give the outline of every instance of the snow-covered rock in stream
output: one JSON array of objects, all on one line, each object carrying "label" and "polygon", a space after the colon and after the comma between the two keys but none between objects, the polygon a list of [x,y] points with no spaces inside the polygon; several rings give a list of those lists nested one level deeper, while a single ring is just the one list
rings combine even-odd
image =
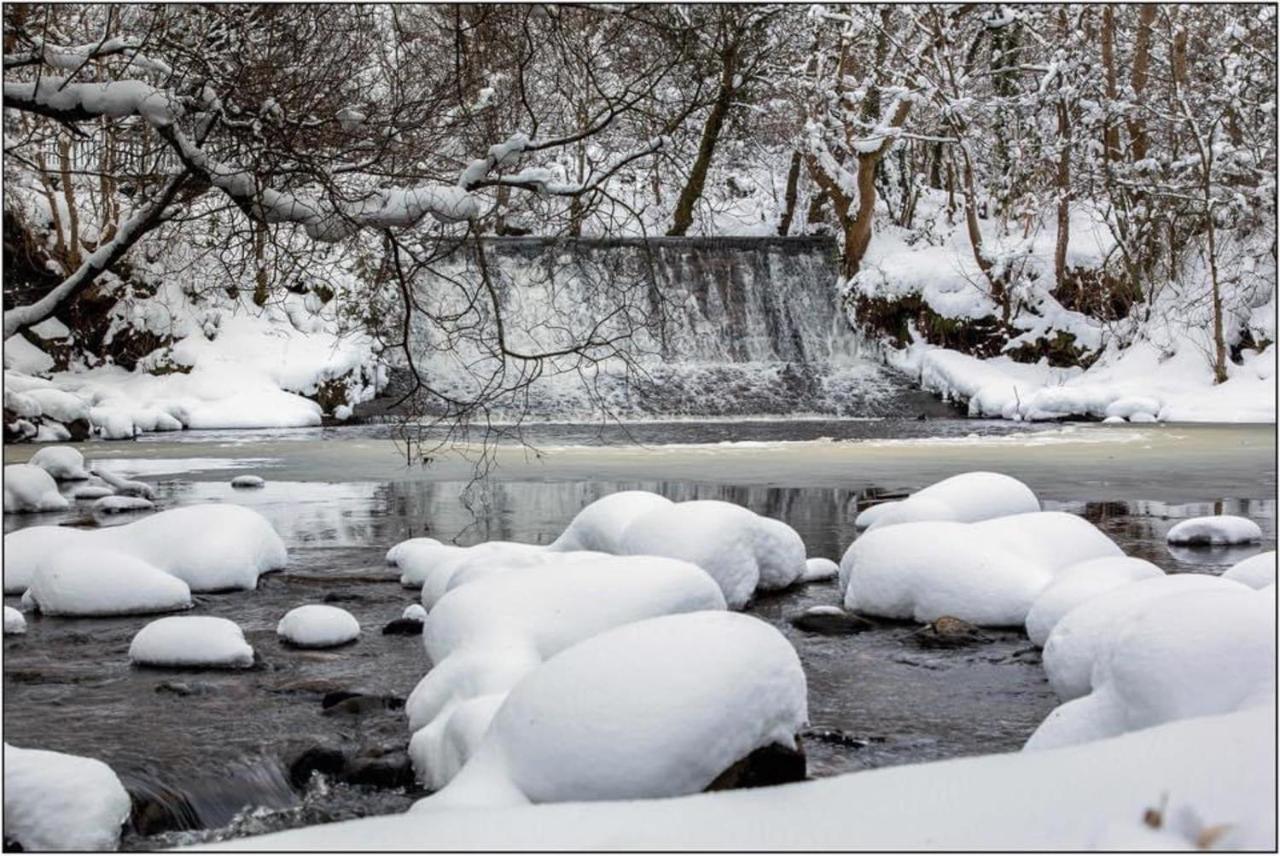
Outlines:
[{"label": "snow-covered rock in stream", "polygon": [[774,627],[754,617],[720,611],[702,611],[632,622],[591,637],[553,656],[514,687],[496,713],[472,758],[444,790],[415,804],[414,811],[568,801],[659,798],[697,793],[751,751],[774,744],[795,748],[795,736],[807,721],[806,678],[794,649]]},{"label": "snow-covered rock in stream", "polygon": [[923,488],[903,500],[884,502],[866,509],[856,517],[855,527],[865,529],[917,521],[946,520],[961,522],[974,522],[1002,516],[1040,511],[1040,503],[1033,491],[1019,480],[999,473],[975,471],[953,476]]},{"label": "snow-covered rock in stream", "polygon": [[846,609],[874,616],[930,622],[947,615],[984,627],[1022,626],[1034,601],[1062,570],[1078,562],[1124,555],[1110,539],[1082,518],[1059,512],[1034,512],[970,523],[943,521],[918,522],[871,528],[850,546],[839,565]]},{"label": "snow-covered rock in stream", "polygon": [[107,765],[95,759],[45,750],[21,748],[5,743],[3,747],[4,789],[4,839],[18,844],[26,851],[108,851],[117,849],[123,825],[129,818],[131,807],[130,797],[117,776]]},{"label": "snow-covered rock in stream", "polygon": [[279,638],[299,648],[329,648],[347,644],[356,640],[360,634],[360,624],[348,611],[334,606],[319,604],[310,604],[291,609],[278,623],[276,631]]},{"label": "snow-covered rock in stream", "polygon": [[66,616],[110,616],[166,612],[191,608],[191,591],[185,582],[135,556],[105,548],[96,543],[60,549],[38,560],[23,602],[31,604],[45,615]]},{"label": "snow-covered rock in stream", "polygon": [[172,616],[150,622],[133,637],[129,650],[129,659],[134,665],[169,668],[247,668],[253,666],[254,650],[246,641],[242,630],[236,623],[225,618],[210,616]]},{"label": "snow-covered rock in stream", "polygon": [[253,489],[265,487],[266,482],[262,477],[249,474],[235,476],[230,483],[233,488],[242,489]]},{"label": "snow-covered rock in stream", "polygon": [[3,631],[4,635],[21,635],[27,633],[27,627],[25,619],[21,612],[15,608],[5,605],[3,611]]},{"label": "snow-covered rock in stream", "polygon": [[433,666],[405,702],[410,729],[415,732],[409,750],[419,777],[431,788],[443,787],[467,759],[502,695],[544,660],[571,645],[621,624],[668,614],[726,608],[720,589],[705,571],[689,563],[655,556],[614,557],[595,553],[555,553],[561,559],[530,572],[490,576],[446,593],[431,611],[422,637]]},{"label": "snow-covered rock in stream", "polygon": [[556,557],[541,546],[510,542],[493,541],[467,547],[448,545],[407,547],[400,552],[398,562],[402,572],[400,581],[402,585],[421,586],[421,603],[430,611],[453,586],[455,578],[470,569],[509,571],[546,564]]},{"label": "snow-covered rock in stream", "polygon": [[85,484],[75,488],[72,494],[74,499],[88,501],[95,500],[110,496],[114,494],[114,490],[110,487],[104,484]]},{"label": "snow-covered rock in stream", "polygon": [[402,619],[421,622],[425,622],[427,618],[427,613],[424,607],[420,604],[415,603],[408,606],[404,609],[401,615]]},{"label": "snow-covered rock in stream", "polygon": [[90,475],[84,464],[84,458],[78,450],[68,446],[50,446],[39,449],[30,459],[28,463],[42,468],[57,481],[71,481],[88,480]]},{"label": "snow-covered rock in stream", "polygon": [[1148,600],[1131,611],[1096,653],[1091,678],[1091,693],[1062,704],[1047,717],[1026,744],[1026,749],[1046,749],[1096,740],[1180,719],[1226,713],[1250,707],[1275,704],[1276,642],[1275,599],[1243,587],[1222,586],[1218,591],[1188,591]]},{"label": "snow-covered rock in stream", "polygon": [[184,581],[195,593],[255,588],[260,574],[284,568],[288,557],[282,540],[265,518],[251,509],[229,504],[198,504],[164,511],[124,525],[88,530],[65,527],[30,527],[4,536],[4,592],[19,593],[30,578],[39,557],[72,546],[85,548],[85,555],[97,549],[130,555]]},{"label": "snow-covered rock in stream", "polygon": [[1025,624],[1028,635],[1033,644],[1043,647],[1054,627],[1063,617],[1080,604],[1113,589],[1134,581],[1162,576],[1164,572],[1153,564],[1143,559],[1121,556],[1089,560],[1064,568],[1047,587],[1037,596],[1028,613]]},{"label": "snow-covered rock in stream", "polygon": [[633,490],[612,493],[589,504],[577,514],[559,537],[548,548],[552,550],[565,551],[584,550],[615,554],[623,553],[623,536],[632,523],[651,512],[669,508],[673,505],[671,500],[649,491]]},{"label": "snow-covered rock in stream", "polygon": [[757,589],[772,590],[784,588],[800,579],[806,570],[805,547],[798,534],[784,523],[760,516],[741,506],[714,500],[698,500],[657,507],[636,519],[623,533],[620,552],[631,555],[656,555],[689,561],[704,569],[720,586],[729,608],[739,609],[746,605]]},{"label": "snow-covered rock in stream", "polygon": [[151,500],[137,496],[108,495],[94,501],[91,506],[93,513],[108,514],[128,513],[153,510],[156,506]]},{"label": "snow-covered rock in stream", "polygon": [[1254,589],[1259,590],[1275,584],[1277,580],[1277,551],[1271,550],[1241,561],[1222,574],[1223,578],[1244,584]]},{"label": "snow-covered rock in stream", "polygon": [[392,546],[386,553],[386,564],[390,566],[397,566],[399,555],[402,549],[409,547],[422,546],[441,546],[441,544],[437,539],[426,537],[416,537],[398,543]]},{"label": "snow-covered rock in stream", "polygon": [[57,483],[44,469],[28,464],[13,464],[4,466],[3,477],[3,510],[5,514],[16,513],[53,511],[66,509],[69,505],[68,501],[59,493]]},{"label": "snow-covered rock in stream", "polygon": [[810,582],[823,581],[837,578],[839,573],[839,564],[829,559],[819,557],[806,559],[805,570],[800,580],[802,582]]},{"label": "snow-covered rock in stream", "polygon": [[1093,687],[1092,679],[1098,662],[1111,650],[1116,636],[1132,624],[1135,615],[1157,600],[1188,592],[1204,595],[1221,590],[1249,591],[1244,585],[1217,577],[1198,574],[1177,574],[1159,576],[1125,584],[1083,602],[1058,621],[1044,644],[1042,663],[1053,690],[1062,701],[1069,701],[1089,693]]},{"label": "snow-covered rock in stream", "polygon": [[156,493],[152,486],[144,482],[124,478],[108,470],[99,467],[94,469],[93,473],[113,488],[121,496],[135,496],[151,500],[156,499]]},{"label": "snow-covered rock in stream", "polygon": [[1258,543],[1262,538],[1262,531],[1257,523],[1246,518],[1230,515],[1220,515],[1193,518],[1181,521],[1172,527],[1167,534],[1167,542],[1175,545],[1204,546],[1219,546]]}]

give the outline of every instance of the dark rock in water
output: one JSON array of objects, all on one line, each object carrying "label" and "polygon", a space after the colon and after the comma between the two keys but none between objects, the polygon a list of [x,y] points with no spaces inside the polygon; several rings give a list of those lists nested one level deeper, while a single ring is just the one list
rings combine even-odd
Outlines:
[{"label": "dark rock in water", "polygon": [[415,784],[413,768],[407,753],[402,751],[373,757],[359,756],[350,763],[342,778],[349,784],[389,789],[396,788],[413,788]]},{"label": "dark rock in water", "polygon": [[128,788],[131,804],[128,829],[136,835],[147,836],[177,830],[199,829],[203,826],[198,813],[188,798],[184,795],[164,786],[157,786],[153,783],[144,785],[134,782]]},{"label": "dark rock in water", "polygon": [[802,631],[826,635],[851,635],[878,628],[876,624],[860,616],[832,607],[819,607],[788,618],[791,624]]},{"label": "dark rock in water", "polygon": [[424,625],[422,621],[416,619],[404,618],[400,618],[392,621],[383,628],[382,635],[421,635]]},{"label": "dark rock in water", "polygon": [[921,646],[929,648],[955,648],[991,641],[976,625],[950,616],[942,616],[913,635]]},{"label": "dark rock in water", "polygon": [[3,841],[3,852],[24,852],[24,849],[20,843],[15,840],[4,838]]},{"label": "dark rock in water", "polygon": [[76,419],[64,424],[70,435],[70,442],[82,442],[90,439],[91,433],[91,425],[87,419]]},{"label": "dark rock in water", "polygon": [[329,592],[322,597],[322,603],[348,602],[361,601],[366,599],[363,595],[355,593]]},{"label": "dark rock in water", "polygon": [[169,681],[165,681],[156,685],[155,692],[160,693],[167,693],[183,697],[199,694],[204,692],[207,688],[202,685],[193,685],[185,682]]},{"label": "dark rock in water", "polygon": [[306,678],[284,682],[270,688],[272,692],[306,694],[330,694],[346,692],[346,697],[351,697],[360,693],[345,691],[340,683],[334,680],[319,678]]},{"label": "dark rock in water", "polygon": [[406,700],[392,696],[376,696],[343,692],[327,694],[322,701],[322,715],[328,716],[345,715],[355,716],[403,709]]},{"label": "dark rock in water", "polygon": [[795,750],[777,743],[755,750],[720,774],[705,790],[709,791],[764,787],[806,780],[806,757],[799,737],[797,737]]},{"label": "dark rock in water", "polygon": [[289,781],[296,790],[303,790],[315,772],[334,777],[339,777],[347,770],[348,759],[340,749],[329,746],[313,746],[303,752],[289,764]]},{"label": "dark rock in water", "polygon": [[802,738],[817,740],[825,743],[853,748],[863,748],[870,744],[873,740],[856,737],[836,728],[810,728],[802,732]]}]

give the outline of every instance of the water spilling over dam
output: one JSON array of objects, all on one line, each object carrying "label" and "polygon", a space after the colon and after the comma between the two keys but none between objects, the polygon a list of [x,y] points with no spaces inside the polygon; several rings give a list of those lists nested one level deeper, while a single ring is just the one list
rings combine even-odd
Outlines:
[{"label": "water spilling over dam", "polygon": [[417,279],[410,346],[422,379],[442,395],[468,399],[502,387],[511,389],[513,406],[540,418],[572,418],[605,410],[622,417],[825,414],[847,416],[905,415],[919,411],[920,400],[901,379],[865,357],[839,306],[835,243],[829,238],[751,238],[568,239],[492,238],[457,251]]}]

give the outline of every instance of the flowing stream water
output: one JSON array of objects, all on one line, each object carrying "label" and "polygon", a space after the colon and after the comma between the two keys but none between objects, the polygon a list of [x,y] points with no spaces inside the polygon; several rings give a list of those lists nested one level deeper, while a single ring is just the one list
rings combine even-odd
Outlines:
[{"label": "flowing stream water", "polygon": [[[264,577],[257,591],[197,596],[194,612],[236,620],[257,652],[258,665],[248,672],[155,671],[128,665],[130,638],[150,618],[78,619],[29,617],[29,633],[4,639],[4,728],[9,743],[94,756],[113,766],[134,796],[137,808],[123,846],[151,848],[401,810],[421,795],[411,790],[338,785],[320,778],[291,783],[289,763],[308,747],[335,746],[372,756],[402,750],[409,737],[402,711],[323,712],[320,699],[331,690],[404,698],[429,667],[415,637],[381,635],[381,629],[415,599],[383,561],[389,545],[418,534],[464,544],[494,539],[547,543],[588,502],[615,490],[643,488],[677,499],[724,499],[787,522],[801,534],[810,555],[838,559],[855,537],[852,519],[865,505],[970,469],[996,469],[1027,481],[1050,508],[1082,514],[1128,551],[1173,572],[1214,573],[1277,542],[1273,426],[1025,426],[957,420],[812,420],[781,422],[667,421],[612,428],[547,424],[531,432],[537,450],[500,447],[490,479],[474,485],[469,462],[446,455],[426,466],[407,466],[401,451],[378,426],[272,432],[187,432],[130,443],[90,443],[79,447],[94,463],[156,484],[161,508],[206,501],[242,503],[264,513],[284,538],[291,554],[288,570]],[[889,623],[858,636],[828,637],[796,631],[787,619],[813,605],[839,603],[835,582],[822,582],[757,599],[747,610],[778,627],[796,647],[808,677],[811,726],[840,733],[842,740],[806,739],[810,776],[825,776],[872,767],[1018,749],[1055,703],[1033,648],[1021,632],[991,632],[989,644],[949,652],[919,648],[910,625]],[[364,631],[355,645],[321,653],[285,649],[275,640],[274,625],[294,605],[333,602],[355,614]],[[1208,513],[1239,513],[1261,523],[1265,543],[1241,550],[1170,550],[1163,537],[1177,519]],[[41,524],[114,525],[132,518],[94,519],[82,505],[65,513],[5,516],[4,532]],[[243,472],[267,478],[261,490],[234,490],[228,481]],[[6,446],[5,463],[23,462],[35,449]]]}]

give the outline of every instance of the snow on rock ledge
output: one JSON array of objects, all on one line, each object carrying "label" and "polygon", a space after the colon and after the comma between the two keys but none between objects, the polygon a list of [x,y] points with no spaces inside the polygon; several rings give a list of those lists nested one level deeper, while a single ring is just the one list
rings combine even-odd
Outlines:
[{"label": "snow on rock ledge", "polygon": [[1241,561],[1223,573],[1222,577],[1245,585],[1256,590],[1260,590],[1276,583],[1277,579],[1277,551],[1268,551]]},{"label": "snow on rock ledge", "polygon": [[774,627],[754,617],[725,612],[695,612],[630,623],[583,641],[553,657],[516,686],[496,714],[474,757],[445,790],[418,803],[413,810],[589,800],[643,799],[686,795],[702,791],[721,773],[756,749],[776,743],[794,748],[796,734],[807,721],[806,680],[795,650]]},{"label": "snow on rock ledge", "polygon": [[4,466],[3,479],[3,510],[5,514],[63,510],[69,506],[68,500],[59,493],[57,484],[45,469],[29,464],[13,464]]},{"label": "snow on rock ledge", "polygon": [[229,504],[200,504],[164,511],[126,525],[89,530],[60,527],[30,527],[4,536],[4,592],[20,593],[31,578],[40,557],[70,546],[128,554],[185,582],[194,593],[255,588],[260,574],[286,567],[287,554],[282,540],[264,517],[251,509]]},{"label": "snow on rock ledge", "polygon": [[1178,545],[1203,546],[1213,546],[1258,543],[1262,537],[1262,531],[1258,524],[1246,518],[1229,515],[1219,515],[1193,518],[1181,521],[1172,527],[1167,534],[1168,543]]},{"label": "snow on rock ledge", "polygon": [[247,643],[240,627],[228,619],[210,616],[178,616],[159,619],[148,624],[134,636],[129,649],[129,660],[136,665],[170,668],[195,667],[220,668],[247,668],[253,666],[254,654],[252,647]]},{"label": "snow on rock ledge", "polygon": [[933,520],[949,520],[959,522],[973,522],[1009,515],[1040,511],[1040,503],[1034,492],[1021,481],[999,473],[976,471],[956,475],[930,485],[899,501],[884,502],[864,510],[856,518],[855,527],[864,529],[910,522]]},{"label": "snow on rock ledge", "polygon": [[190,608],[192,604],[190,590],[186,583],[134,556],[94,546],[63,549],[39,560],[23,602],[31,604],[44,614],[59,616],[110,616],[166,612]]},{"label": "snow on rock ledge", "polygon": [[48,751],[21,748],[5,743],[3,747],[4,787],[4,839],[18,843],[25,851],[116,850],[122,826],[128,819],[131,808],[130,797],[111,768],[96,759]]},{"label": "snow on rock ledge", "polygon": [[360,624],[348,611],[330,605],[312,604],[295,608],[286,614],[277,625],[277,635],[283,640],[299,648],[324,648],[340,646],[354,641],[360,636]]},{"label": "snow on rock ledge", "polygon": [[1091,678],[1092,692],[1055,708],[1028,741],[1025,749],[1055,748],[1109,737],[1179,719],[1225,713],[1263,704],[1275,704],[1276,632],[1275,599],[1242,587],[1222,587],[1216,591],[1190,591],[1150,600],[1135,609],[1109,639],[1110,644],[1098,652]]},{"label": "snow on rock ledge", "polygon": [[840,563],[845,609],[881,617],[929,622],[946,615],[982,626],[1008,627],[1024,625],[1033,601],[1065,567],[1091,559],[1123,556],[1116,544],[1082,518],[1059,512],[1036,512],[972,523],[933,521],[872,528],[852,543]]}]

